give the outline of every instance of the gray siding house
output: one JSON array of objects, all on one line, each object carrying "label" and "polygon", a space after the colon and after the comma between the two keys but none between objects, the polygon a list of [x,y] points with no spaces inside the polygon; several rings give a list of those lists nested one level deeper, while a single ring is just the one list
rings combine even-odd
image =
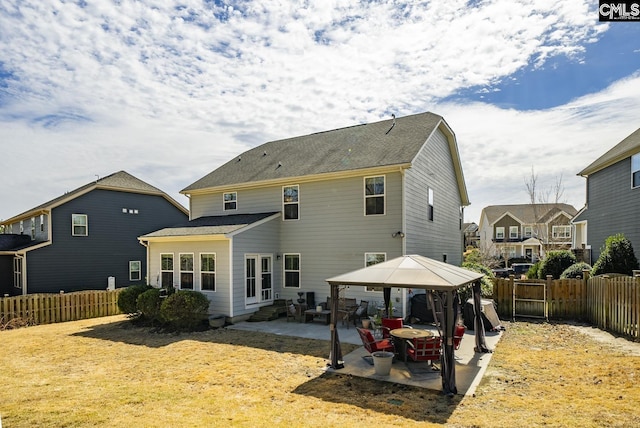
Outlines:
[{"label": "gray siding house", "polygon": [[137,240],[138,236],[163,227],[188,221],[188,210],[163,192],[123,171],[121,171],[78,188],[50,201],[0,223],[4,228],[4,233],[0,235],[0,292],[4,295],[13,295],[94,289],[106,289],[110,276],[118,287],[145,283],[146,253]]},{"label": "gray siding house", "polygon": [[[149,276],[151,285],[193,289],[204,292],[211,301],[210,313],[225,315],[233,321],[246,319],[261,306],[271,304],[275,298],[298,298],[297,293],[314,293],[315,302],[324,301],[330,292],[326,278],[406,254],[419,254],[456,265],[462,263],[462,208],[469,203],[455,136],[443,118],[430,112],[270,142],[243,153],[181,191],[190,198],[190,222],[156,231],[138,238],[148,249]],[[344,291],[348,297],[383,303],[382,291],[365,287],[351,287]],[[403,312],[406,299],[404,290],[393,290],[396,308]]]},{"label": "gray siding house", "polygon": [[573,220],[576,230],[576,240],[574,244],[576,248],[590,248],[593,264],[597,260],[607,237],[620,233],[624,234],[631,242],[637,258],[640,254],[640,129],[638,129],[577,174],[586,178],[586,205],[576,216]]}]

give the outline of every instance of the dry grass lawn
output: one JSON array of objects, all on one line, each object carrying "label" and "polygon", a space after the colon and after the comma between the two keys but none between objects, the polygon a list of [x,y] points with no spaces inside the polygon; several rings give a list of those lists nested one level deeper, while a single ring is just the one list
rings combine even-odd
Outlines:
[{"label": "dry grass lawn", "polygon": [[[640,356],[609,342],[595,340],[571,326],[520,322],[509,325],[496,350],[484,379],[472,398],[459,396],[449,399],[433,391],[324,372],[330,342],[223,329],[179,335],[153,333],[146,329],[135,328],[122,316],[24,328],[0,332],[2,351],[0,358],[0,415],[5,427],[205,427],[228,426],[252,427],[297,426],[311,427],[414,426],[494,427],[539,426],[640,426],[637,406],[640,401]],[[354,345],[343,344],[345,355]]]}]

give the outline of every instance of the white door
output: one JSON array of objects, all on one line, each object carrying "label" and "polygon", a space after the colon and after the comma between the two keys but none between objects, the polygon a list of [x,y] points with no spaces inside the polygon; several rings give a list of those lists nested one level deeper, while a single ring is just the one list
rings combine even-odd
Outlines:
[{"label": "white door", "polygon": [[245,259],[245,284],[246,304],[254,304],[258,303],[258,297],[256,291],[257,278],[256,277],[256,269],[258,258],[258,256],[252,255],[248,255]]}]

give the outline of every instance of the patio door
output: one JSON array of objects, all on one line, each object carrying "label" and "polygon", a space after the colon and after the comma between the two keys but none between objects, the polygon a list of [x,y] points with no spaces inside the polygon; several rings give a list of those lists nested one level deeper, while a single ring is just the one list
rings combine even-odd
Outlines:
[{"label": "patio door", "polygon": [[245,258],[245,302],[249,305],[258,303],[258,297],[256,291],[256,284],[257,280],[256,275],[256,268],[258,259],[258,255],[247,255]]},{"label": "patio door", "polygon": [[[249,254],[245,256],[245,301],[247,305],[256,304],[267,301],[271,301],[273,297],[272,270],[272,255]],[[260,272],[257,271],[259,267]]]}]

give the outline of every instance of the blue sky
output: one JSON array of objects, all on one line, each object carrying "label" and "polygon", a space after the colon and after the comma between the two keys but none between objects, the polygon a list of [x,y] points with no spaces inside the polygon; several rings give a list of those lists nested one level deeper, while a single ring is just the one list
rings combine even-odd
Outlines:
[{"label": "blue sky", "polygon": [[471,204],[466,210],[466,221],[479,221],[480,211],[486,205],[530,202],[524,182],[534,169],[541,188],[551,188],[560,176],[565,190],[562,200],[580,209],[584,203],[584,180],[577,173],[640,126],[640,22],[598,23],[597,2],[582,0],[507,0],[427,2],[328,0],[320,2],[267,0],[261,1],[198,1],[132,0],[106,1],[4,0],[0,5],[0,214],[4,220],[100,177],[122,169],[159,188],[186,205],[188,201],[179,191],[241,152],[268,141],[369,122],[426,111],[442,115],[456,134]]}]

